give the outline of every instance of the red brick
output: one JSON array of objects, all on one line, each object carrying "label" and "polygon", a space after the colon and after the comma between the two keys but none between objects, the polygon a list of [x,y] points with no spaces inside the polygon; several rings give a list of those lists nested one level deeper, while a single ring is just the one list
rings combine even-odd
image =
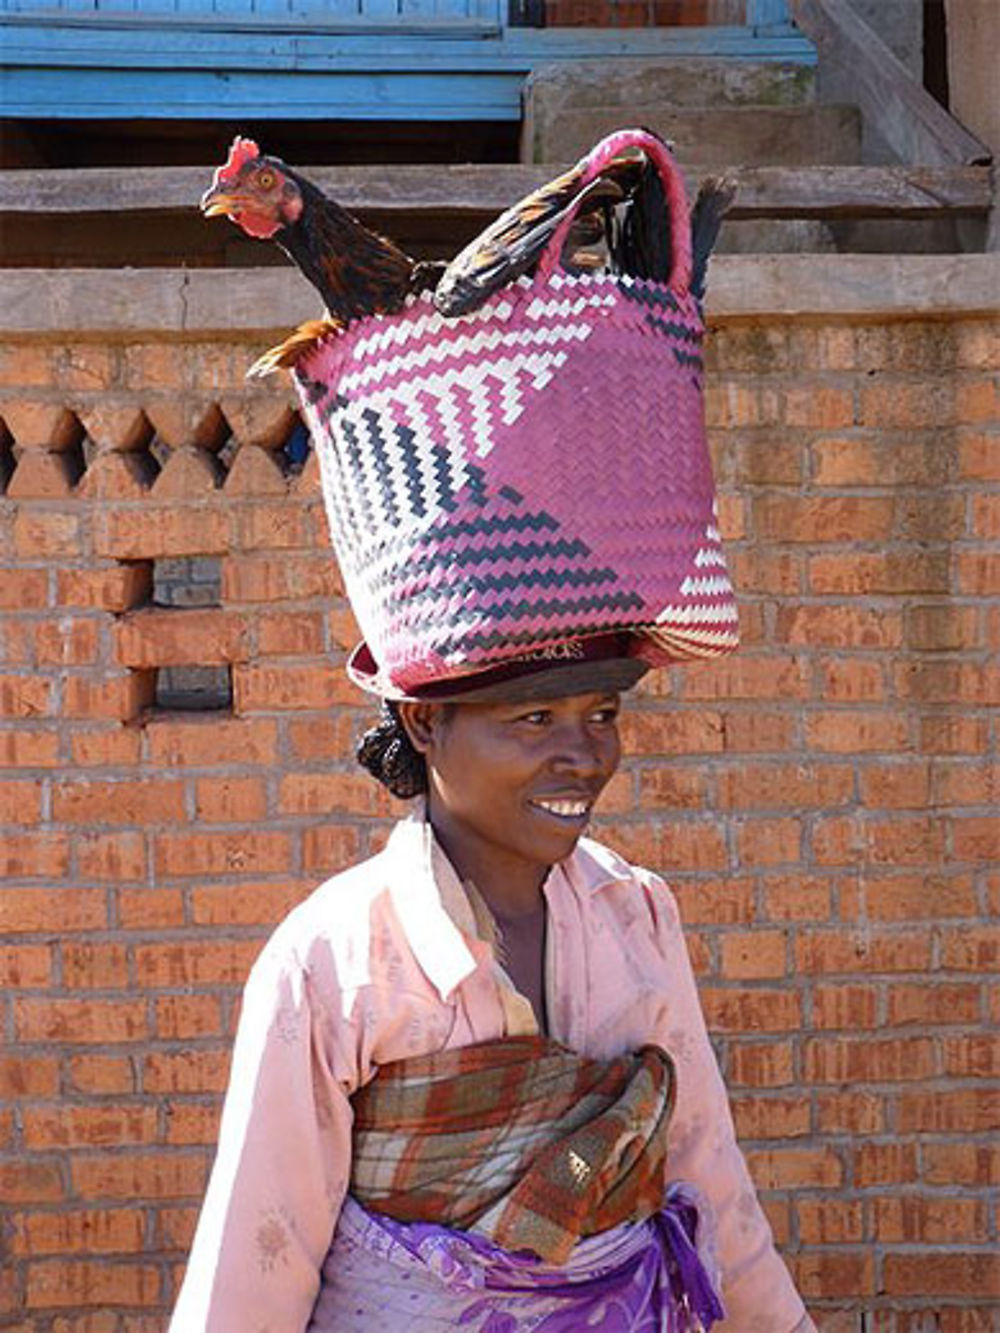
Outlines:
[{"label": "red brick", "polygon": [[318,710],[323,711],[339,704],[356,702],[356,689],[338,667],[326,660],[315,665],[298,664],[233,666],[234,709],[240,715],[257,712]]},{"label": "red brick", "polygon": [[[277,728],[274,721],[262,719],[218,719],[207,715],[199,719],[183,720],[177,717],[152,719],[145,728],[151,764],[173,767],[211,768],[230,765],[273,766],[277,761]],[[315,724],[311,722],[306,725],[322,725],[322,718]]]},{"label": "red brick", "polygon": [[217,1142],[221,1107],[217,1105],[204,1105],[175,1102],[167,1105],[167,1124],[166,1143],[178,1145],[205,1145],[214,1147]]},{"label": "red brick", "polygon": [[825,1197],[813,1199],[801,1198],[795,1203],[800,1241],[806,1245],[841,1245],[861,1242],[864,1238],[863,1206],[860,1201]]},{"label": "red brick", "polygon": [[675,886],[682,919],[688,924],[744,924],[754,916],[754,886],[750,879],[723,879],[713,876],[709,882],[680,880]]},{"label": "red brick", "polygon": [[814,594],[856,594],[947,593],[952,590],[948,555],[925,550],[915,545],[882,551],[854,551],[812,555],[808,558],[807,581]]},{"label": "red brick", "polygon": [[45,1056],[0,1055],[0,1099],[9,1100],[24,1098],[36,1099],[40,1097],[55,1095],[58,1085],[58,1066],[55,1059]]},{"label": "red brick", "polygon": [[156,1244],[163,1249],[181,1250],[186,1254],[192,1243],[200,1209],[193,1206],[188,1208],[178,1207],[161,1207],[156,1210]]},{"label": "red brick", "polygon": [[71,1171],[74,1190],[81,1198],[138,1199],[162,1199],[200,1196],[205,1185],[206,1163],[205,1158],[167,1152],[145,1153],[122,1152],[112,1155],[105,1153],[96,1156],[78,1155],[71,1159]]},{"label": "red brick", "polygon": [[132,889],[122,887],[117,894],[119,924],[125,930],[148,928],[154,929],[174,927],[183,924],[185,917],[184,899],[180,889],[162,889],[145,887]]},{"label": "red brick", "polygon": [[52,707],[53,681],[49,678],[33,675],[2,675],[0,679],[0,716],[15,718],[35,718],[51,713]]},{"label": "red brick", "polygon": [[22,1203],[36,1203],[57,1202],[65,1196],[61,1165],[57,1162],[35,1158],[28,1160],[0,1162],[0,1203],[7,1205]]},{"label": "red brick", "polygon": [[754,520],[758,537],[769,542],[803,542],[812,545],[818,542],[883,541],[890,536],[894,519],[893,501],[889,498],[866,496],[795,496],[765,495],[754,501]]},{"label": "red brick", "polygon": [[25,508],[16,513],[13,526],[14,548],[17,555],[29,560],[78,556],[82,544],[80,518],[74,513],[55,510],[45,511],[35,511]]},{"label": "red brick", "polygon": [[[196,885],[191,891],[192,919],[196,925],[275,925],[316,887],[315,881],[300,881],[289,879],[274,882]],[[338,867],[349,865],[356,858],[354,853],[343,850],[338,860]],[[354,829],[338,830],[353,836]]]},{"label": "red brick", "polygon": [[887,671],[885,662],[844,657],[827,660],[817,663],[817,679],[816,696],[826,704],[841,703],[879,702],[885,699],[887,694]]},{"label": "red brick", "polygon": [[147,988],[236,984],[242,985],[256,956],[260,952],[261,940],[232,939],[219,941],[188,941],[137,945],[135,949],[136,974],[140,987]]},{"label": "red brick", "polygon": [[951,829],[952,855],[957,861],[990,862],[1000,858],[1000,819],[994,816],[961,818],[953,817],[948,821]]},{"label": "red brick", "polygon": [[137,831],[101,834],[76,834],[74,841],[79,875],[101,881],[112,881],[120,883],[144,878],[146,873],[146,849],[145,836]]},{"label": "red brick", "polygon": [[753,1042],[741,1041],[732,1045],[729,1054],[728,1082],[734,1086],[760,1088],[787,1086],[795,1082],[793,1050],[792,1042]]},{"label": "red brick", "polygon": [[961,429],[956,433],[958,452],[958,471],[961,479],[971,481],[1000,481],[1000,434],[987,431]]},{"label": "red brick", "polygon": [[888,1253],[883,1260],[883,1279],[887,1293],[894,1296],[934,1296],[944,1292],[953,1298],[959,1296],[996,1299],[1000,1294],[1000,1268],[993,1253],[944,1253],[928,1250],[916,1253]]},{"label": "red brick", "polygon": [[668,712],[646,711],[640,712],[627,709],[621,716],[620,731],[624,753],[635,757],[680,755],[687,756],[699,753],[717,753],[722,751],[725,741],[722,714],[712,711],[682,711]]},{"label": "red brick", "polygon": [[727,561],[735,586],[744,597],[756,594],[767,594],[785,596],[794,596],[803,592],[803,579],[804,563],[802,555],[797,551],[772,551],[752,547],[748,549],[735,549],[727,553]]},{"label": "red brick", "polygon": [[152,704],[155,693],[155,673],[150,672],[129,672],[125,675],[90,678],[82,676],[70,676],[64,681],[62,711],[64,717],[94,721],[102,719],[120,721],[135,720],[145,708]]},{"label": "red brick", "polygon": [[721,715],[723,749],[728,753],[755,752],[780,752],[795,748],[795,737],[797,718],[791,713],[767,712],[756,706],[739,709],[725,710]]},{"label": "red brick", "polygon": [[943,1066],[945,1075],[957,1078],[996,1078],[1000,1073],[1000,1044],[993,1033],[975,1033],[966,1035],[947,1035],[942,1039]]},{"label": "red brick", "polygon": [[360,855],[360,840],[357,828],[350,826],[327,825],[305,829],[303,836],[303,869],[325,877],[329,877],[353,864]]},{"label": "red brick", "polygon": [[0,778],[0,823],[11,825],[29,826],[38,824],[41,818],[43,785],[41,779],[32,779],[18,780]]},{"label": "red brick", "polygon": [[807,743],[811,748],[826,752],[855,754],[864,751],[885,751],[894,752],[906,748],[908,737],[908,723],[906,717],[897,712],[841,709],[841,710],[813,712],[807,715],[805,722]]},{"label": "red brick", "polygon": [[989,724],[984,718],[944,715],[933,713],[920,718],[919,749],[925,754],[957,754],[964,755],[983,752],[988,748]]},{"label": "red brick", "polygon": [[152,590],[152,563],[143,561],[118,563],[104,568],[61,569],[57,571],[57,601],[61,605],[119,613],[149,601]]},{"label": "red brick", "polygon": [[797,645],[857,649],[889,649],[899,647],[902,641],[902,614],[898,611],[886,608],[807,604],[778,608],[776,642]]},{"label": "red brick", "polygon": [[842,914],[849,919],[853,915],[864,914],[873,920],[888,921],[926,918],[937,920],[946,918],[975,916],[977,911],[977,897],[971,876],[918,873],[910,875],[888,875],[866,879],[857,898],[845,891],[841,905]]},{"label": "red brick", "polygon": [[230,874],[249,875],[285,871],[291,863],[291,842],[288,834],[271,830],[226,832],[161,833],[155,838],[155,860],[157,875],[169,877]]},{"label": "red brick", "polygon": [[932,776],[933,799],[934,805],[984,805],[995,809],[1000,803],[1000,764],[995,760],[979,760],[966,756],[958,760],[938,759],[934,762]]},{"label": "red brick", "polygon": [[74,730],[70,737],[72,764],[81,767],[121,767],[132,768],[140,763],[142,736],[141,728],[117,724],[113,724],[98,729]]},{"label": "red brick", "polygon": [[336,561],[331,551],[314,554],[284,552],[277,556],[250,556],[228,557],[222,564],[222,599],[227,604],[255,602],[279,603],[331,598],[343,595],[343,587]]},{"label": "red brick", "polygon": [[103,1209],[78,1209],[67,1212],[29,1212],[13,1215],[12,1253],[24,1256],[55,1254],[109,1254],[141,1251],[144,1246],[145,1216],[140,1208]]},{"label": "red brick", "polygon": [[39,666],[79,666],[88,665],[96,661],[98,653],[99,625],[95,619],[61,617],[57,620],[50,621],[38,626],[35,643],[35,660]]},{"label": "red brick", "polygon": [[106,928],[108,921],[106,892],[102,889],[49,887],[27,888],[5,887],[0,897],[0,932],[7,934],[30,933],[44,933],[58,935],[68,932]]},{"label": "red brick", "polygon": [[935,1072],[935,1048],[932,1039],[922,1037],[851,1040],[840,1037],[833,1039],[820,1038],[807,1040],[803,1048],[805,1077],[811,1083],[848,1083],[895,1082],[931,1078]]},{"label": "red brick", "polygon": [[27,989],[45,987],[50,983],[52,974],[52,961],[50,948],[46,945],[6,945],[0,945],[0,987],[11,990],[21,988]]},{"label": "red brick", "polygon": [[324,772],[320,773],[292,773],[285,776],[279,784],[278,809],[282,814],[342,814],[369,815],[386,814],[392,811],[391,802],[386,792],[366,774]]},{"label": "red brick", "polygon": [[956,555],[957,571],[957,592],[969,596],[992,597],[1000,585],[1000,553],[988,550],[980,551],[959,550]]},{"label": "red brick", "polygon": [[986,423],[995,424],[1000,417],[1000,389],[995,379],[988,377],[968,377],[959,378],[954,384],[956,419],[960,425]]},{"label": "red brick", "polygon": [[[221,1093],[226,1089],[229,1067],[229,1050],[199,1049],[174,1052],[156,1052],[145,1057],[143,1064],[143,1089],[148,1093]],[[191,1190],[191,1195],[200,1194],[199,1190]]]},{"label": "red brick", "polygon": [[777,865],[800,862],[801,856],[802,821],[797,817],[741,820],[737,827],[737,862],[744,867]]},{"label": "red brick", "polygon": [[862,766],[859,775],[860,796],[863,804],[872,808],[925,808],[930,802],[930,763],[925,760],[904,760],[889,762],[880,759],[877,763]]},{"label": "red brick", "polygon": [[711,1031],[736,1033],[796,1030],[801,1026],[802,1014],[800,997],[796,992],[779,988],[763,988],[702,987],[701,996],[707,1022]]},{"label": "red brick", "polygon": [[824,921],[830,918],[833,884],[829,879],[808,876],[798,872],[790,875],[776,875],[768,876],[762,880],[764,899],[764,913],[767,919],[773,921]]},{"label": "red brick", "polygon": [[836,815],[817,818],[813,821],[812,836],[813,859],[819,866],[850,866],[862,860],[865,844],[864,828],[859,818],[853,815]]},{"label": "red brick", "polygon": [[907,972],[924,972],[930,967],[931,945],[926,929],[907,931],[896,928],[886,931],[868,928],[856,929],[845,927],[838,930],[801,930],[795,942],[795,966],[797,971],[812,974]]},{"label": "red brick", "polygon": [[141,1041],[147,1034],[146,1007],[144,1000],[107,1000],[51,997],[43,999],[20,998],[15,1003],[15,1025],[19,1040],[33,1042],[78,1043],[87,1044]]},{"label": "red brick", "polygon": [[294,548],[307,548],[313,545],[310,523],[306,509],[280,501],[274,502],[263,501],[240,506],[233,516],[233,544],[237,550],[250,552]]},{"label": "red brick", "polygon": [[173,556],[224,555],[229,548],[230,513],[224,508],[218,508],[210,501],[203,505],[157,507],[149,503],[136,510],[110,509],[96,516],[94,526],[94,545],[96,554],[120,560],[148,560]]},{"label": "red brick", "polygon": [[[846,803],[853,797],[854,770],[846,764],[827,763],[811,764],[744,762],[737,767],[723,769],[717,773],[716,782],[717,804],[724,808],[762,810],[773,808],[793,807],[800,810],[806,807],[816,806],[826,809]],[[661,770],[652,770],[651,778]]]},{"label": "red brick", "polygon": [[737,1099],[732,1107],[738,1137],[742,1142],[757,1140],[789,1139],[808,1135],[810,1131],[810,1110],[808,1100],[799,1096],[781,1097],[769,1096]]},{"label": "red brick", "polygon": [[23,1132],[25,1145],[30,1150],[89,1147],[115,1147],[126,1144],[142,1144],[154,1141],[157,1136],[158,1112],[154,1105],[102,1105],[96,1106],[55,1106],[25,1109],[23,1113]]},{"label": "red brick", "polygon": [[330,760],[337,762],[350,760],[353,756],[356,743],[355,737],[359,729],[355,716],[346,712],[339,712],[334,715],[300,721],[290,717],[288,723],[288,735],[293,755],[300,761]]},{"label": "red brick", "polygon": [[816,986],[813,993],[813,1025],[821,1029],[843,1029],[849,1031],[860,1029],[871,1029],[879,1026],[879,998],[877,989],[869,984]]},{"label": "red brick", "polygon": [[60,946],[63,986],[70,990],[89,989],[108,989],[127,990],[129,983],[128,953],[124,944],[116,942],[102,943],[65,941]]},{"label": "red brick", "polygon": [[860,1090],[838,1093],[819,1092],[816,1097],[816,1110],[817,1128],[821,1133],[836,1134],[846,1134],[860,1137],[884,1132],[886,1128],[885,1101],[879,1094]]},{"label": "red brick", "polygon": [[843,1177],[843,1166],[836,1153],[826,1148],[800,1148],[792,1147],[748,1151],[747,1160],[751,1174],[759,1189],[831,1188],[841,1184]]},{"label": "red brick", "polygon": [[349,604],[345,603],[327,612],[326,621],[332,647],[349,653],[361,640],[362,636]]},{"label": "red brick", "polygon": [[787,937],[784,931],[755,930],[751,931],[731,931],[723,935],[721,941],[721,972],[724,977],[736,979],[759,979],[785,976],[786,969]]},{"label": "red brick", "polygon": [[316,656],[324,651],[324,638],[323,617],[317,612],[273,612],[256,617],[257,646],[259,653],[269,656]]},{"label": "red brick", "polygon": [[81,780],[56,784],[53,790],[53,818],[60,823],[82,824],[89,827],[111,824],[138,825],[182,822],[185,817],[182,782],[132,778],[119,781]]},{"label": "red brick", "polygon": [[115,622],[113,638],[114,658],[121,664],[135,669],[173,665],[213,665],[247,660],[249,652],[249,633],[246,617],[219,609],[145,608],[131,613]]},{"label": "red brick", "polygon": [[28,1308],[99,1306],[113,1307],[156,1306],[160,1299],[160,1269],[154,1264],[111,1262],[106,1258],[95,1260],[54,1259],[34,1262],[28,1266],[27,1287]]},{"label": "red brick", "polygon": [[876,1286],[874,1272],[874,1256],[869,1252],[832,1251],[796,1254],[792,1266],[793,1276],[801,1294],[807,1298],[816,1297],[846,1296],[855,1299],[874,1293]]},{"label": "red brick", "polygon": [[917,1178],[917,1159],[916,1146],[912,1143],[886,1142],[861,1143],[854,1151],[854,1183],[856,1188],[879,1186],[909,1184]]},{"label": "red brick", "polygon": [[66,1063],[70,1082],[75,1090],[86,1095],[116,1095],[129,1094],[135,1091],[135,1077],[131,1059],[126,1056],[114,1056],[102,1054],[87,1054],[70,1057]]},{"label": "red brick", "polygon": [[901,1092],[897,1112],[898,1131],[905,1134],[919,1133],[962,1134],[991,1133],[1000,1130],[1000,1089],[974,1086],[953,1091],[938,1091],[931,1097],[924,1091]]},{"label": "red brick", "polygon": [[207,994],[168,994],[157,997],[155,1002],[156,1028],[157,1036],[163,1041],[175,1041],[187,1039],[222,1035],[222,1021],[219,996]]},{"label": "red brick", "polygon": [[805,664],[800,659],[776,655],[765,657],[726,657],[703,663],[694,663],[687,667],[684,679],[684,696],[688,699],[758,699],[781,700],[805,698],[809,692]]},{"label": "red brick", "polygon": [[664,870],[679,869],[690,871],[726,869],[729,859],[723,833],[715,822],[689,821],[682,822],[678,820],[672,822],[662,829],[662,835],[659,841],[656,867]]},{"label": "red brick", "polygon": [[44,609],[48,602],[49,571],[44,568],[5,568],[0,569],[0,610],[19,610]]},{"label": "red brick", "polygon": [[889,987],[887,1019],[890,1027],[897,1028],[910,1024],[919,1025],[974,1024],[981,1015],[981,987],[974,983],[929,984],[921,983],[897,983]]},{"label": "red brick", "polygon": [[198,820],[210,823],[249,823],[263,819],[266,811],[266,791],[262,778],[205,778],[198,780],[195,786],[196,816]]},{"label": "red brick", "polygon": [[979,613],[976,607],[947,604],[924,604],[908,608],[905,614],[905,639],[907,646],[918,651],[939,652],[959,651],[964,648],[973,649],[979,645]]},{"label": "red brick", "polygon": [[55,731],[22,730],[19,725],[18,730],[0,732],[0,767],[10,767],[24,769],[56,767],[59,762],[59,734]]},{"label": "red brick", "polygon": [[959,1187],[990,1187],[1000,1184],[1000,1143],[985,1144],[968,1142],[937,1142],[929,1138],[922,1146],[923,1177],[928,1184],[949,1186],[952,1190]]}]

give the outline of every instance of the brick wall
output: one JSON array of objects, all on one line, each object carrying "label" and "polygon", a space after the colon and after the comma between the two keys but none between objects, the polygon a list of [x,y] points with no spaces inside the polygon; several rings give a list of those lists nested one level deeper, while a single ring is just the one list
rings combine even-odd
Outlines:
[{"label": "brick wall", "polygon": [[[732,660],[662,674],[643,689],[623,719],[627,758],[604,803],[602,835],[676,884],[743,1141],[778,1237],[807,1299],[838,1333],[981,1333],[998,1325],[996,1193],[1000,1105],[996,912],[1000,903],[997,736],[1000,555],[1000,391],[996,327],[958,308],[921,320],[906,307],[823,321],[824,299],[750,320],[722,307],[712,320],[709,414],[734,573],[741,590],[745,650]],[[294,454],[295,417],[283,386],[246,387],[242,371],[269,336],[262,331],[176,332],[165,318],[159,333],[9,333],[0,351],[0,608],[0,979],[0,1326],[31,1333],[159,1333],[173,1297],[211,1158],[241,980],[269,928],[320,879],[378,845],[393,809],[350,758],[369,711],[337,669],[354,630],[327,547],[313,461]],[[229,672],[232,707],[180,712],[156,707],[158,671],[193,666]],[[187,570],[214,570],[219,605],[151,605],[152,590]],[[730,288],[751,294],[762,270],[737,259]],[[100,302],[76,319],[102,322]]]}]

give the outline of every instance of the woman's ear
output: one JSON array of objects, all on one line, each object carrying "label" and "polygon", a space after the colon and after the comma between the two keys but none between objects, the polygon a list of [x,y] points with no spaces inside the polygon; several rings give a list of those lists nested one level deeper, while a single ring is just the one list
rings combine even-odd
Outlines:
[{"label": "woman's ear", "polygon": [[397,706],[400,720],[412,745],[418,753],[425,755],[431,747],[441,724],[443,710],[440,704],[417,702],[400,702]]}]

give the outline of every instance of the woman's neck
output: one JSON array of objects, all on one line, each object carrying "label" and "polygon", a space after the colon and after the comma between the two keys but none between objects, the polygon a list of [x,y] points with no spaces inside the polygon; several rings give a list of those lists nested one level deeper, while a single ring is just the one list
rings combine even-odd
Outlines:
[{"label": "woman's neck", "polygon": [[505,856],[501,850],[481,845],[447,818],[447,813],[428,805],[428,817],[436,839],[462,881],[471,881],[492,912],[509,919],[533,913],[543,904],[542,888],[550,867],[530,864],[512,856]]}]

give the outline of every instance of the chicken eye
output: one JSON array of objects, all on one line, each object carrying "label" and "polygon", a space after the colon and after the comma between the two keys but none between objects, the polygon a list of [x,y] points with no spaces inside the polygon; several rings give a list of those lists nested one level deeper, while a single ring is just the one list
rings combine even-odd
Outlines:
[{"label": "chicken eye", "polygon": [[266,190],[272,188],[275,182],[275,174],[271,171],[266,169],[261,171],[257,175],[257,183],[261,188]]}]

